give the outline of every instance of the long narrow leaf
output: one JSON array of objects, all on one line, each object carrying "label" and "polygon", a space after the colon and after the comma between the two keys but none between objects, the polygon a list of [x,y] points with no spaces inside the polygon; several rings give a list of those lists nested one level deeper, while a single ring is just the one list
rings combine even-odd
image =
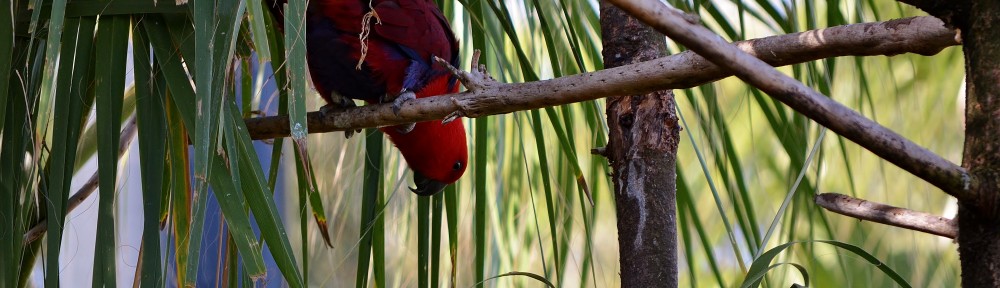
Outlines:
[{"label": "long narrow leaf", "polygon": [[[52,4],[52,8],[47,27],[48,32],[46,42],[44,66],[42,79],[42,83],[50,83],[46,85],[42,85],[39,98],[39,106],[44,111],[48,111],[52,104],[53,99],[58,92],[59,85],[51,85],[57,82],[60,51],[60,47],[64,28],[66,0],[55,0]],[[43,134],[49,128],[49,117],[52,113],[39,113],[35,130],[40,131],[38,134]],[[46,284],[55,286],[48,286],[57,288],[58,284]]]},{"label": "long narrow leaf", "polygon": [[[191,124],[196,134],[192,139],[194,148],[194,188],[192,200],[192,216],[189,237],[188,255],[200,255],[203,231],[204,218],[208,197],[208,180],[212,173],[210,163],[213,156],[212,149],[217,142],[218,136],[219,119],[218,115],[221,105],[221,96],[215,93],[215,81],[215,58],[214,47],[216,34],[220,26],[216,19],[217,3],[213,1],[196,1],[193,5],[194,39],[196,50],[194,54],[185,54],[186,57],[193,57],[197,66],[190,67],[195,80],[196,88],[195,99],[196,120]],[[193,261],[188,264],[183,286],[196,286],[199,265],[199,261]]]},{"label": "long narrow leaf", "polygon": [[449,277],[451,283],[456,283],[457,279],[458,263],[458,252],[457,247],[459,242],[458,235],[458,197],[455,185],[450,185],[443,190],[445,206],[448,230],[449,244],[449,256],[451,261],[450,278]]},{"label": "long narrow leaf", "polygon": [[[9,78],[13,69],[12,64],[15,41],[14,35],[14,21],[0,21],[0,131],[2,131],[5,122],[6,106],[9,96],[8,85],[9,87]],[[2,5],[0,8],[0,19],[15,19],[14,5]]]},{"label": "long narrow leaf", "polygon": [[[0,199],[12,199],[8,201],[0,201],[0,211],[6,215],[19,215],[15,217],[8,217],[0,218],[0,224],[9,226],[14,234],[0,234],[0,241],[3,245],[4,252],[10,251],[11,254],[0,255],[0,259],[8,260],[13,262],[23,260],[22,254],[31,250],[24,248],[21,236],[26,230],[25,226],[29,225],[23,215],[30,215],[32,209],[18,204],[30,199],[25,198],[32,193],[24,193],[27,176],[24,169],[24,155],[31,151],[31,138],[34,132],[29,125],[25,125],[29,117],[27,104],[35,100],[32,94],[18,93],[25,90],[24,82],[10,79],[10,93],[11,100],[6,108],[5,114],[6,120],[2,135],[2,145],[0,145],[0,176],[4,177],[0,184]],[[0,280],[6,285],[14,286],[20,284],[18,279],[19,269],[31,270],[20,265],[0,265],[5,277]],[[27,59],[29,50],[25,47],[26,41],[21,41],[15,51],[13,63],[21,63]],[[16,72],[25,73],[25,69],[17,69]]]},{"label": "long narrow leaf", "polygon": [[375,129],[368,129],[364,131],[365,135],[365,165],[364,172],[361,211],[361,228],[359,234],[360,242],[358,246],[358,262],[356,278],[356,287],[360,288],[368,286],[368,277],[372,247],[372,235],[368,232],[374,225],[374,221],[376,213],[377,194],[381,194],[381,179],[383,156],[383,138],[380,132]]},{"label": "long narrow leaf", "polygon": [[439,287],[440,270],[441,262],[440,256],[441,252],[442,220],[442,216],[445,211],[443,205],[444,195],[438,194],[433,196],[432,203],[432,215],[430,232],[431,236],[430,245],[430,278],[429,287]]},{"label": "long narrow leaf", "polygon": [[288,76],[290,94],[288,98],[291,138],[299,143],[300,147],[305,147],[305,141],[300,141],[308,135],[306,116],[305,96],[307,89],[306,64],[306,34],[305,23],[306,1],[289,1],[284,16],[285,33],[286,69]]},{"label": "long narrow leaf", "polygon": [[[273,193],[269,190],[260,162],[252,145],[247,129],[240,116],[239,109],[235,104],[230,102],[228,106],[229,115],[236,126],[236,134],[240,160],[240,171],[243,184],[242,189],[248,203],[260,230],[262,236],[284,278],[290,286],[298,288],[305,286],[283,224],[279,216],[277,208],[273,198]],[[226,180],[213,177],[213,182]]]},{"label": "long narrow leaf", "polygon": [[218,28],[215,16],[216,6],[215,2],[209,1],[198,1],[194,3],[193,12],[195,31],[195,44],[198,52],[194,56],[196,62],[202,64],[198,69],[194,69],[194,76],[196,80],[196,93],[198,102],[197,113],[195,147],[195,175],[196,193],[205,193],[208,174],[209,153],[212,146],[213,124],[217,125],[214,115],[219,107],[213,99],[213,62],[214,52],[213,45],[215,41],[215,34]]},{"label": "long narrow leaf", "polygon": [[[235,195],[241,193],[236,190],[227,174],[225,164],[217,155],[211,154],[212,169],[219,168],[223,172],[218,175],[210,175],[209,180],[218,191],[216,192],[227,222],[233,235],[251,235],[247,237],[234,237],[250,277],[256,277],[263,274],[263,270],[254,268],[247,263],[259,263],[255,259],[260,247],[250,230],[241,231],[231,230],[237,228],[250,227],[241,203],[249,203],[264,239],[268,244],[286,279],[294,287],[302,287],[301,278],[294,263],[284,230],[277,218],[274,202],[269,198],[271,194],[265,183],[261,187],[261,181],[265,181],[255,154],[243,144],[250,143],[243,121],[232,121],[236,126],[236,135],[239,151],[230,157],[240,157],[238,172],[242,181],[242,187],[245,198]],[[165,37],[165,28],[160,24],[162,20],[151,17],[147,22],[146,28],[154,48],[154,54],[169,56],[164,58],[157,58],[165,74],[175,76],[167,78],[167,84],[171,90],[177,105],[189,105],[195,101],[190,82],[183,78],[183,70],[175,55],[166,49],[170,40]],[[177,109],[186,126],[191,126],[196,119],[191,110]],[[192,267],[198,264],[189,261],[185,279],[194,279]],[[192,242],[188,243],[190,251],[200,251],[192,247],[198,245],[194,241],[196,235],[191,235]],[[234,115],[221,114],[225,116],[241,120],[237,107]],[[194,227],[199,221],[193,220],[191,228],[192,233],[199,233]],[[194,210],[197,217],[198,210]],[[189,138],[192,133],[189,129]]]},{"label": "long narrow leaf", "polygon": [[842,242],[830,240],[810,240],[812,241],[791,242],[780,245],[765,252],[753,262],[744,279],[740,287],[743,288],[755,287],[759,286],[761,281],[766,273],[774,267],[770,265],[771,261],[782,252],[793,245],[803,243],[818,243],[827,244],[840,249],[844,250],[862,258],[874,266],[887,276],[888,276],[898,285],[902,287],[911,287],[911,285],[906,281],[894,270],[874,256],[869,253],[860,247]]},{"label": "long narrow leaf", "polygon": [[417,273],[418,283],[418,287],[430,287],[428,275],[430,263],[430,249],[429,245],[431,229],[429,219],[431,215],[430,207],[431,197],[417,197],[417,220],[418,224],[417,233],[418,241],[417,239],[418,251],[417,264],[418,269]]},{"label": "long narrow leaf", "polygon": [[[9,78],[14,70],[12,65],[15,43],[13,21],[0,21],[0,135],[0,141],[7,141],[9,134],[18,134],[5,126],[7,113],[7,101],[16,93],[9,93]],[[0,219],[0,226],[10,227],[13,234],[6,236],[0,236],[0,262],[13,263],[20,260],[23,248],[22,240],[17,237],[24,229],[13,216]],[[13,180],[17,171],[9,165],[12,157],[4,154],[12,151],[11,147],[4,147],[12,144],[0,145],[0,177]],[[15,278],[18,273],[19,265],[7,265],[0,268],[0,285],[9,286],[14,286],[19,284]],[[17,215],[20,209],[15,201],[5,201],[0,204],[0,212],[4,215]],[[0,199],[15,199],[19,198],[12,187],[14,183],[2,183],[0,187]],[[14,5],[2,5],[0,9],[0,18],[15,19]]]},{"label": "long narrow leaf", "polygon": [[144,287],[162,287],[160,243],[159,229],[160,215],[159,211],[161,207],[160,203],[166,152],[162,141],[166,136],[166,118],[164,109],[165,101],[163,94],[157,93],[150,56],[151,56],[148,39],[143,30],[137,29],[133,35],[133,57],[137,104],[136,118],[138,129],[139,150],[141,163],[140,170],[142,180],[144,221],[143,221],[141,282]]},{"label": "long narrow leaf", "polygon": [[102,19],[97,34],[97,42],[104,46],[96,51],[95,64],[98,148],[99,196],[97,238],[95,249],[93,287],[115,286],[116,280],[117,238],[114,230],[114,204],[116,191],[118,148],[122,102],[125,81],[124,76],[126,67],[130,20],[129,16],[114,16]]},{"label": "long narrow leaf", "polygon": [[[65,89],[56,94],[53,121],[53,130],[51,152],[51,159],[49,165],[49,179],[47,221],[52,224],[47,226],[47,247],[49,254],[47,261],[51,269],[58,266],[58,257],[61,250],[62,234],[67,207],[66,200],[69,194],[80,131],[79,128],[84,105],[81,98],[77,97],[81,92]],[[68,32],[63,34],[63,44],[59,75],[56,86],[69,88],[74,78],[74,73],[89,74],[86,69],[91,58],[87,55],[80,55],[80,61],[76,60],[77,53],[86,54],[90,52],[89,46],[92,42],[85,39],[77,46],[78,31],[83,30],[84,38],[92,38],[93,28],[93,21],[90,21],[89,32],[85,32],[88,25],[81,23],[81,19],[73,18],[66,21],[66,28]],[[82,68],[74,69],[74,64],[79,64]]]}]

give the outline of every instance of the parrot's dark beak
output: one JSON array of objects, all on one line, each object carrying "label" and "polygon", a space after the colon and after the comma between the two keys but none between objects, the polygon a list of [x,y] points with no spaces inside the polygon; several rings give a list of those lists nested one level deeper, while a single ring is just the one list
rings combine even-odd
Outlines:
[{"label": "parrot's dark beak", "polygon": [[444,189],[448,184],[433,180],[426,177],[421,174],[421,173],[414,171],[413,179],[416,186],[409,189],[416,194],[420,196],[431,196],[438,193]]}]

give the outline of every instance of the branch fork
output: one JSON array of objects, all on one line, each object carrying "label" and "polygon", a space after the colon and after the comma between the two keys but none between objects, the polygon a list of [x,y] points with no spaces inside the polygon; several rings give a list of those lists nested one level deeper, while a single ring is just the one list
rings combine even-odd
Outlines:
[{"label": "branch fork", "polygon": [[[451,65],[447,60],[434,56],[433,59],[436,63],[448,69],[467,89],[467,93],[476,94],[494,86],[499,83],[489,73],[485,65],[480,63],[481,51],[477,49],[473,53],[470,63],[470,67],[469,71],[464,71]],[[456,106],[455,111],[446,116],[442,121],[443,125],[462,117],[477,117],[482,114],[472,111],[471,107],[463,103],[455,97],[451,97],[450,100]]]}]

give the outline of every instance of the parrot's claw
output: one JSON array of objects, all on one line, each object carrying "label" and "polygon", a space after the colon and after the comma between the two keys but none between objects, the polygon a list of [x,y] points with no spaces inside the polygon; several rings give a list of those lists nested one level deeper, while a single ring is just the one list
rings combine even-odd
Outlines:
[{"label": "parrot's claw", "polygon": [[[331,102],[326,105],[322,106],[319,110],[323,115],[344,111],[350,108],[356,107],[356,105],[353,101],[349,99],[336,94],[330,94]],[[363,130],[359,129],[354,130],[350,130],[344,131],[345,135],[345,138],[351,138],[355,133],[359,133]]]},{"label": "parrot's claw", "polygon": [[466,117],[469,112],[466,106],[458,101],[456,98],[450,98],[453,104],[459,108],[442,119],[442,124],[447,124],[462,117]]},{"label": "parrot's claw", "polygon": [[416,95],[412,92],[407,90],[405,90],[397,96],[393,101],[392,107],[393,111],[396,116],[400,116],[400,112],[403,104],[407,101],[416,99]]},{"label": "parrot's claw", "polygon": [[[393,112],[397,117],[400,116],[401,109],[404,103],[408,101],[416,99],[415,93],[404,88],[399,94],[394,95],[386,94],[381,100],[382,103],[392,101],[391,107]],[[412,131],[415,127],[415,123],[407,123],[394,126],[395,130],[401,134],[406,134]]]},{"label": "parrot's claw", "polygon": [[416,123],[408,123],[406,124],[401,124],[394,127],[398,133],[402,134],[406,134],[414,130]]}]

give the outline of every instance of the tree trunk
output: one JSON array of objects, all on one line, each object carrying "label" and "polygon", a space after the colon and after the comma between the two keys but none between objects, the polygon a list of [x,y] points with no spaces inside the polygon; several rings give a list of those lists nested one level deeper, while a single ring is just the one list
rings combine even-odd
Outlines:
[{"label": "tree trunk", "polygon": [[959,234],[958,239],[963,287],[1000,287],[1000,156],[1000,0],[972,0],[956,5],[952,19],[956,27],[960,29],[963,40],[967,78],[966,97],[966,138],[963,165],[972,175],[972,191],[977,199],[959,204]]},{"label": "tree trunk", "polygon": [[[609,143],[605,153],[613,169],[619,235],[621,278],[623,287],[678,287],[676,220],[676,176],[675,165],[679,134],[673,93],[667,89],[647,94],[612,97],[608,98],[607,111],[609,130]],[[603,55],[606,69],[655,59],[666,55],[665,37],[619,9],[603,1],[600,8],[603,39]]]}]

